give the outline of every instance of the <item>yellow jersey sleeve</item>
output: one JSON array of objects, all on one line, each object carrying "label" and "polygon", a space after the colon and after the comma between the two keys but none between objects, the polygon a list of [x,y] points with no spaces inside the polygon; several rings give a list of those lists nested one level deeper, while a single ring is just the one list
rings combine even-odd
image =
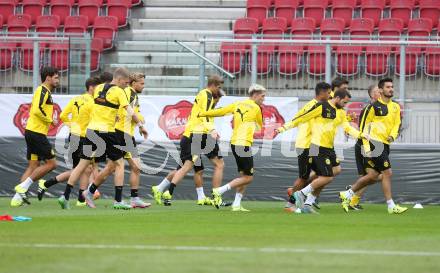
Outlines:
[{"label": "yellow jersey sleeve", "polygon": [[199,115],[199,116],[204,117],[219,117],[231,114],[233,114],[236,107],[236,103],[232,103],[224,107],[211,110],[202,112]]},{"label": "yellow jersey sleeve", "polygon": [[260,106],[257,107],[256,120],[256,127],[257,131],[261,130],[263,127],[263,118],[262,111]]},{"label": "yellow jersey sleeve", "polygon": [[76,99],[77,98],[72,98],[68,103],[66,107],[63,110],[60,115],[60,118],[61,120],[65,125],[70,127],[71,125],[71,119],[69,116],[69,114],[72,114],[73,110],[74,102]]},{"label": "yellow jersey sleeve", "polygon": [[393,120],[394,120],[394,124],[392,128],[390,136],[393,137],[394,141],[398,137],[399,131],[401,124],[401,109],[399,104],[398,103],[394,103],[398,110],[398,111],[395,112]]},{"label": "yellow jersey sleeve", "polygon": [[36,91],[32,104],[32,114],[38,117],[44,121],[44,122],[51,123],[53,121],[51,113],[48,112],[46,108],[47,104],[47,101],[49,97],[50,93],[40,86]]},{"label": "yellow jersey sleeve", "polygon": [[296,117],[292,120],[286,123],[278,129],[279,132],[283,132],[290,129],[297,127],[299,124],[307,122],[313,119],[314,118],[319,117],[322,113],[322,111],[323,107],[321,103],[317,103],[307,111],[304,112],[296,115]]},{"label": "yellow jersey sleeve", "polygon": [[[360,124],[360,131],[364,134],[369,134],[369,128],[371,123],[374,119],[375,114],[374,111],[372,104],[368,105],[362,118]],[[365,151],[365,152],[369,152],[372,150],[371,149],[369,141],[370,140],[364,139],[362,140]]]}]

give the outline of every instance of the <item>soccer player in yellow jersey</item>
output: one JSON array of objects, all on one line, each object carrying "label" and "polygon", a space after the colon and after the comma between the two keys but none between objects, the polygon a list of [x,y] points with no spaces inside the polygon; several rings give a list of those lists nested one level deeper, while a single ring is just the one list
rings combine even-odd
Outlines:
[{"label": "soccer player in yellow jersey", "polygon": [[[221,185],[223,175],[224,163],[222,156],[219,154],[220,150],[217,141],[219,137],[213,122],[210,118],[198,116],[202,111],[206,111],[212,109],[214,105],[214,99],[219,97],[222,92],[223,80],[219,75],[213,75],[209,77],[207,87],[199,92],[195,99],[190,115],[183,134],[180,141],[180,158],[183,165],[177,170],[169,184],[164,179],[163,183],[152,187],[152,192],[157,204],[162,204],[162,198],[165,205],[169,205],[176,185],[183,179],[188,172],[196,166],[202,167],[201,155],[205,155],[214,166],[214,170],[212,180],[213,187],[217,187]],[[162,193],[167,187],[168,189]]]},{"label": "soccer player in yellow jersey", "polygon": [[[132,208],[147,208],[152,205],[143,201],[138,195],[138,191],[140,179],[141,163],[137,150],[134,136],[136,124],[127,114],[126,110],[120,107],[118,115],[118,120],[116,124],[116,133],[120,139],[124,142],[126,151],[123,158],[128,162],[130,169],[130,178],[129,178],[131,189],[131,195],[130,204]],[[128,87],[124,89],[126,95],[129,99],[129,105],[133,108],[139,119],[143,122],[145,122],[143,117],[140,112],[138,93],[141,93],[144,88],[145,82],[145,75],[141,73],[132,73],[130,76],[130,82]],[[116,166],[115,175],[123,175],[124,169],[124,163]],[[147,139],[147,134],[143,134],[144,138]]]},{"label": "soccer player in yellow jersey", "polygon": [[[292,193],[296,191],[300,190],[305,187],[310,177],[311,169],[311,164],[309,161],[309,150],[311,142],[311,121],[303,123],[298,126],[298,131],[295,144],[296,151],[298,155],[298,164],[299,176],[294,183],[293,189]],[[297,117],[302,115],[307,112],[313,107],[320,102],[328,101],[330,94],[330,85],[324,82],[316,84],[315,91],[315,98],[310,101],[302,108],[298,112],[295,116],[294,119]],[[296,209],[294,205],[295,201],[293,195],[290,195],[289,199],[284,210],[292,212]]]},{"label": "soccer player in yellow jersey", "polygon": [[[368,172],[373,170],[366,168],[365,162],[366,159],[362,153],[362,148],[363,144],[360,138],[355,145],[355,156],[358,173],[360,177],[365,176]],[[380,98],[381,92],[377,85],[370,85],[367,91],[370,98],[370,103],[365,106],[362,110],[359,116],[359,129],[362,133],[364,130],[365,123],[360,124],[365,114],[366,109],[369,108],[369,105],[375,102]],[[366,189],[366,186],[356,192],[350,202],[349,209],[355,210],[359,210],[363,209],[360,204],[360,199]],[[352,187],[347,185],[347,190]],[[381,177],[378,178],[381,179]]]},{"label": "soccer player in yellow jersey", "polygon": [[213,196],[213,205],[218,208],[222,202],[222,195],[233,188],[237,190],[234,202],[232,205],[232,211],[249,211],[241,206],[241,200],[247,185],[253,181],[254,169],[253,162],[252,147],[255,131],[262,130],[263,122],[261,106],[264,101],[266,93],[266,89],[262,85],[254,84],[248,89],[249,98],[243,101],[238,101],[222,108],[202,112],[198,115],[202,117],[219,117],[233,114],[233,132],[231,138],[231,147],[237,166],[240,177],[236,178],[230,182],[218,188],[213,188],[212,194]]},{"label": "soccer player in yellow jersey", "polygon": [[366,109],[361,122],[361,127],[364,132],[369,132],[370,137],[370,141],[363,140],[364,148],[367,155],[366,164],[366,168],[370,170],[353,185],[351,189],[340,193],[340,197],[342,201],[342,207],[347,213],[351,199],[357,191],[370,184],[375,183],[378,179],[380,174],[382,174],[382,187],[388,208],[389,214],[401,214],[408,209],[395,204],[392,198],[391,185],[391,179],[392,175],[391,164],[389,158],[390,148],[390,144],[397,138],[401,124],[400,111],[400,105],[391,99],[394,93],[393,86],[393,81],[389,78],[379,80],[378,86],[381,91],[381,97],[375,102],[370,104]]},{"label": "soccer player in yellow jersey", "polygon": [[332,181],[334,176],[333,169],[334,164],[332,162],[336,160],[336,155],[334,149],[334,139],[338,127],[342,126],[345,132],[355,138],[359,138],[361,133],[349,125],[347,118],[346,113],[343,109],[350,100],[351,96],[347,90],[339,90],[334,93],[333,99],[318,103],[307,112],[295,118],[276,130],[281,133],[287,130],[298,126],[299,124],[312,121],[311,133],[312,132],[310,149],[309,153],[312,166],[318,177],[303,189],[294,193],[295,203],[296,207],[301,209],[302,213],[314,213],[312,205],[316,198],[312,193],[316,190],[323,188]]},{"label": "soccer player in yellow jersey", "polygon": [[[194,177],[193,177],[196,189],[197,197],[197,205],[212,205],[212,200],[205,195],[203,187],[204,182],[203,179],[203,175],[204,167],[202,161],[199,166],[193,166],[194,173]],[[168,173],[166,177],[162,180],[160,184],[152,187],[153,196],[155,192],[160,193],[165,192],[169,188],[171,181],[176,173],[181,167],[179,164],[176,169]],[[214,98],[214,102],[213,109],[223,95],[221,92],[218,97]],[[156,203],[160,205],[162,202],[161,198],[155,198]],[[163,205],[170,206],[172,201],[169,200]],[[210,122],[214,122],[214,118],[210,118]],[[224,203],[225,206],[231,203]]]},{"label": "soccer player in yellow jersey", "polygon": [[[104,181],[106,177],[113,173],[117,165],[123,164],[122,158],[125,152],[117,147],[124,145],[119,140],[115,132],[115,125],[119,108],[124,108],[137,124],[143,125],[130,105],[123,89],[126,87],[129,81],[129,72],[123,68],[117,68],[114,73],[112,82],[95,88],[94,101],[89,124],[88,124],[80,161],[69,177],[68,184],[73,185],[89,165],[92,160],[109,159],[104,169],[98,175],[95,180],[88,189],[82,193],[88,206],[92,208],[96,208],[93,199],[93,195],[96,190]],[[132,207],[122,202],[123,174],[121,176],[115,176],[115,201],[113,205],[114,209],[129,209]],[[59,200],[63,209],[69,209],[68,200]],[[147,133],[145,129],[141,128],[142,133]]]},{"label": "soccer player in yellow jersey", "polygon": [[[11,206],[15,207],[20,206],[25,202],[29,204],[26,193],[33,182],[39,179],[57,167],[54,150],[46,137],[51,124],[57,125],[58,121],[53,118],[53,102],[51,92],[59,86],[59,74],[57,69],[50,67],[43,67],[40,74],[42,83],[34,92],[32,103],[25,131],[25,137],[27,148],[28,167],[21,177],[21,183],[15,187],[15,194],[11,201]],[[40,161],[46,162],[40,166]]]},{"label": "soccer player in yellow jersey", "polygon": [[[94,88],[100,83],[98,78],[93,77],[86,80],[85,85],[87,91],[83,94],[72,98],[60,114],[60,118],[66,126],[68,126],[70,130],[69,139],[68,162],[72,165],[72,169],[76,167],[80,160],[81,148],[84,141],[86,129],[90,119],[91,108],[93,105],[93,96]],[[47,180],[41,179],[39,181],[38,194],[38,199],[41,201],[47,189],[57,183],[67,181],[71,173],[71,169]],[[85,202],[81,194],[88,184],[88,180],[92,171],[92,166],[88,167],[81,177],[80,190],[78,198],[77,206],[84,206]],[[65,198],[69,199],[69,195]]]}]

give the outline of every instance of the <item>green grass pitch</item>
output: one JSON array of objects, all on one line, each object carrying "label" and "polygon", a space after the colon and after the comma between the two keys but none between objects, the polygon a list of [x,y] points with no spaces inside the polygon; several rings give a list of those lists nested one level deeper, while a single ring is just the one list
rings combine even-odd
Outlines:
[{"label": "green grass pitch", "polygon": [[227,208],[199,207],[192,201],[174,201],[173,207],[153,206],[146,210],[116,211],[112,209],[110,200],[98,200],[96,210],[74,207],[69,211],[61,211],[55,199],[46,199],[42,202],[32,199],[32,206],[9,208],[9,199],[1,198],[0,203],[0,215],[6,214],[29,216],[34,219],[30,222],[0,222],[0,272],[63,272],[107,272],[141,273],[174,272],[208,273],[213,272],[296,272],[354,272],[393,273],[440,272],[440,206],[427,206],[422,210],[411,209],[403,215],[387,215],[385,205],[365,205],[365,211],[345,214],[338,204],[322,204],[321,215],[303,215],[287,214],[282,210],[283,202],[242,202],[245,207],[251,209],[250,213],[233,213]]}]

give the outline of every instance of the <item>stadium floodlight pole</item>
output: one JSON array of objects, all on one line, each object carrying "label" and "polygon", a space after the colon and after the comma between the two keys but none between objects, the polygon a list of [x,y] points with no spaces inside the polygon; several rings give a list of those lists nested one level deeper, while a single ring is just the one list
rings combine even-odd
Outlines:
[{"label": "stadium floodlight pole", "polygon": [[[40,59],[39,42],[38,40],[34,40],[33,45],[33,86],[33,90],[36,90],[39,85],[39,77],[40,73],[39,69]],[[33,34],[38,37],[38,33]]]},{"label": "stadium floodlight pole", "polygon": [[[221,72],[227,76],[232,79],[236,78],[235,77],[234,75],[228,72],[221,67],[216,64],[212,61],[204,56],[201,55],[196,51],[190,47],[180,41],[176,40],[174,40],[174,42],[186,49],[198,57],[202,59],[211,65],[216,69]],[[207,39],[200,39],[204,41]]]},{"label": "stadium floodlight pole", "polygon": [[252,40],[251,65],[251,85],[256,84],[257,78],[257,54],[258,52],[256,40],[256,36],[254,33],[252,36]]},{"label": "stadium floodlight pole", "polygon": [[[205,84],[205,61],[201,58],[200,57],[199,74],[199,90],[201,90],[204,88]],[[205,54],[205,49],[206,42],[204,41],[200,41],[200,55],[204,57],[206,57]]]},{"label": "stadium floodlight pole", "polygon": [[325,45],[325,82],[329,83],[330,85],[331,81],[331,48],[330,37],[327,37],[326,40],[327,41]]},{"label": "stadium floodlight pole", "polygon": [[400,70],[399,87],[400,95],[399,97],[401,101],[403,110],[405,110],[405,98],[406,100],[405,88],[406,68],[406,48],[405,44],[401,44],[400,47]]}]

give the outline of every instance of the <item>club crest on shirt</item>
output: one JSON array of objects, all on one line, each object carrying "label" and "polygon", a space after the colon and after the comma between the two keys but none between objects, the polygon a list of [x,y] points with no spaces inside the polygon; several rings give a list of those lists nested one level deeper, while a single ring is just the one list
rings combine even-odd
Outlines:
[{"label": "club crest on shirt", "polygon": [[[27,122],[29,118],[30,109],[32,104],[30,103],[24,103],[19,106],[15,115],[14,116],[13,121],[14,125],[18,128],[22,135],[24,135],[27,123]],[[61,119],[60,121],[61,108],[58,104],[54,103],[53,106],[53,116],[52,116],[54,120],[58,120],[58,124],[55,126],[51,124],[48,131],[48,136],[55,136],[62,124]]]}]

